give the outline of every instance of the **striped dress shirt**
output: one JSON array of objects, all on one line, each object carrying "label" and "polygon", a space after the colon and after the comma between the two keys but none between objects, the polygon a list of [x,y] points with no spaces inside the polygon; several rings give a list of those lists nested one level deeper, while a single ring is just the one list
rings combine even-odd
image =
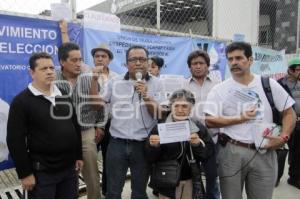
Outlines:
[{"label": "striped dress shirt", "polygon": [[72,85],[64,76],[61,70],[56,72],[57,76],[57,80],[56,84],[60,89],[69,94],[73,102],[73,105],[76,111],[78,121],[82,131],[96,126],[102,127],[101,121],[103,120],[103,115],[102,111],[96,111],[92,106],[93,103],[91,99],[92,99],[89,93],[90,93],[91,82],[92,78],[92,73],[81,73],[78,77],[76,83],[74,87]]}]

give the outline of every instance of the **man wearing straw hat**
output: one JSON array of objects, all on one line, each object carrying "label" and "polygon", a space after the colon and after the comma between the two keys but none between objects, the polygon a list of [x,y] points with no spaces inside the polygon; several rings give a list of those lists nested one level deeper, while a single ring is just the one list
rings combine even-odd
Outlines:
[{"label": "man wearing straw hat", "polygon": [[[100,68],[100,76],[98,80],[100,87],[105,89],[100,90],[100,94],[104,94],[105,90],[106,87],[109,81],[117,77],[119,75],[113,71],[109,69],[109,65],[113,59],[114,58],[113,54],[109,48],[107,44],[103,43],[104,44],[101,44],[97,47],[92,49],[91,52],[91,56],[92,54],[94,64],[96,68]],[[103,162],[102,183],[102,193],[105,197],[107,188],[106,171],[106,165],[105,167],[106,159],[106,153],[108,145],[110,138],[109,128],[110,126],[110,108],[109,104],[106,104],[104,111],[104,117],[101,116],[97,117],[102,119],[102,121],[100,121],[102,125],[98,126],[96,129],[97,134],[101,136],[102,138],[99,144],[101,147],[102,158]]]}]

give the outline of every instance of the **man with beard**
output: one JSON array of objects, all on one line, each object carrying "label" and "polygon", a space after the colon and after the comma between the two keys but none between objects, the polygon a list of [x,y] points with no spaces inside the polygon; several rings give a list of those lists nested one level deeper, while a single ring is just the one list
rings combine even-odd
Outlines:
[{"label": "man with beard", "polygon": [[[235,42],[226,47],[226,55],[231,73],[232,77],[217,85],[212,89],[208,95],[207,99],[210,103],[205,105],[204,112],[207,114],[205,120],[208,127],[222,128],[223,133],[219,133],[218,144],[219,149],[217,157],[221,194],[223,199],[241,199],[244,186],[244,184],[248,198],[258,198],[271,199],[276,180],[277,170],[277,161],[275,149],[281,147],[289,138],[295,126],[296,116],[293,107],[294,101],[282,87],[274,80],[270,78],[270,85],[273,95],[275,107],[282,112],[282,129],[279,135],[273,135],[270,125],[273,121],[272,114],[272,110],[262,86],[261,76],[251,73],[250,68],[253,62],[252,49],[250,44],[243,42]],[[255,145],[255,138],[261,138],[262,136],[267,140],[266,144]],[[256,151],[258,147],[265,150]]]}]

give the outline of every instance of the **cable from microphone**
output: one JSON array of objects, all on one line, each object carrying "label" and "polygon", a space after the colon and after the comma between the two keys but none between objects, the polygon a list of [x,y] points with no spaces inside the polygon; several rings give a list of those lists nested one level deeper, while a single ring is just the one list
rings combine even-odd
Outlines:
[{"label": "cable from microphone", "polygon": [[[144,128],[148,135],[149,135],[149,133],[146,126],[143,115],[142,106],[142,104],[140,104],[140,107],[139,105],[141,116],[142,122],[144,126]],[[136,71],[135,76],[135,78],[137,82],[141,82],[142,80],[142,78],[143,76],[141,71]],[[140,102],[141,100],[141,93],[138,93],[139,99]]]},{"label": "cable from microphone", "polygon": [[[137,71],[135,74],[135,78],[137,82],[141,82],[142,80],[142,76],[143,76],[141,71]],[[138,93],[139,97],[139,100],[141,100],[141,93]]]}]

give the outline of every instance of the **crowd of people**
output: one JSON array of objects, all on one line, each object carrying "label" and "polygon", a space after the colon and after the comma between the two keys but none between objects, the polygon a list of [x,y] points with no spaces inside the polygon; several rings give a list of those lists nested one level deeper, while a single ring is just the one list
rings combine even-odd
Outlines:
[{"label": "crowd of people", "polygon": [[[244,186],[248,197],[252,199],[271,199],[277,178],[278,163],[275,151],[288,142],[290,152],[289,163],[290,163],[288,183],[300,189],[299,156],[299,120],[300,108],[299,93],[300,59],[294,59],[289,64],[288,75],[279,82],[269,79],[276,109],[281,112],[281,130],[278,135],[273,134],[269,127],[273,122],[273,113],[261,81],[261,76],[252,73],[250,69],[253,62],[252,49],[250,44],[243,42],[234,42],[227,46],[226,52],[231,78],[220,83],[209,76],[210,58],[207,52],[200,50],[192,51],[186,60],[192,77],[185,80],[182,87],[171,94],[166,107],[161,105],[162,88],[159,77],[165,61],[160,57],[149,57],[149,52],[145,47],[136,45],[129,47],[126,52],[126,61],[127,72],[121,76],[108,68],[114,56],[107,45],[103,44],[90,50],[95,66],[91,69],[83,70],[81,53],[78,45],[68,41],[65,23],[60,25],[64,42],[59,48],[57,57],[62,68],[56,72],[51,56],[44,52],[32,54],[29,61],[32,80],[28,87],[16,96],[10,106],[7,129],[7,144],[23,188],[31,199],[78,198],[78,173],[81,172],[86,183],[88,199],[121,199],[128,169],[130,169],[131,191],[131,199],[147,199],[147,186],[151,187],[159,199],[241,199]],[[189,136],[183,141],[171,141],[167,143],[161,143],[160,125],[175,124],[186,121]],[[198,189],[204,194],[197,197],[195,169],[205,174],[205,190]],[[103,164],[102,187],[100,183],[97,161],[99,149],[102,152]],[[168,169],[177,169],[175,184],[168,182],[173,179],[164,178],[170,174]],[[166,166],[167,162],[176,162],[161,172],[161,179],[155,176],[160,165]],[[258,133],[263,140],[268,140],[266,145],[255,145]],[[271,132],[266,134],[266,128]],[[195,168],[192,160],[196,162]]]}]

